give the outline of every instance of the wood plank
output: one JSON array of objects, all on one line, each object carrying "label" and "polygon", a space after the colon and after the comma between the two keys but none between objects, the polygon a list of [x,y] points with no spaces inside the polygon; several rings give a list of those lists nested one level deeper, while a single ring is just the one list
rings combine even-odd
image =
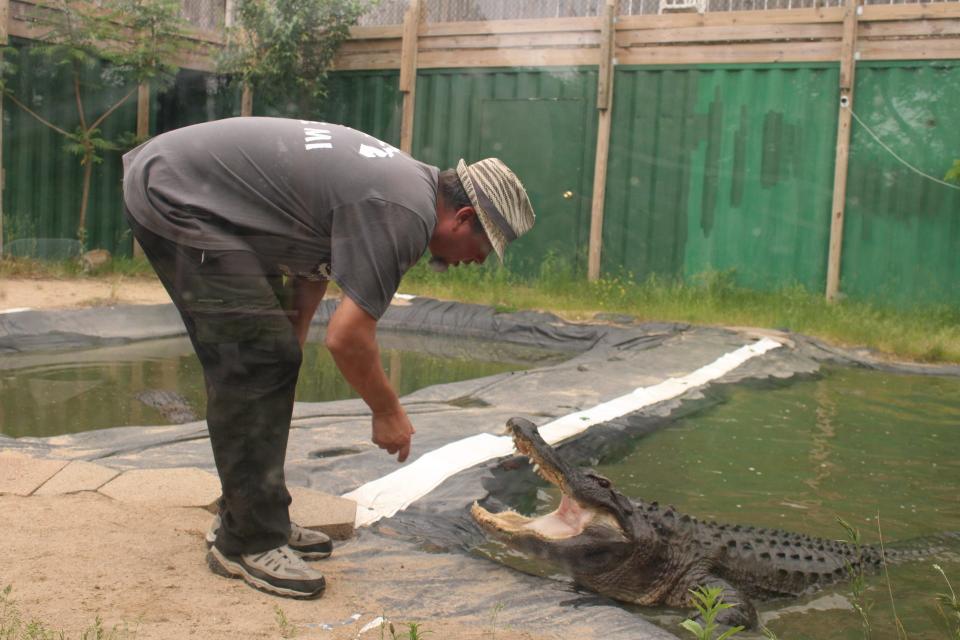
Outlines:
[{"label": "wood plank", "polygon": [[799,23],[819,23],[842,22],[844,11],[842,7],[819,7],[821,8],[756,11],[740,11],[704,13],[683,13],[656,15],[622,16],[618,19],[617,27],[619,31],[705,26],[726,26],[769,25]]},{"label": "wood plank", "polygon": [[0,45],[4,45],[8,44],[8,24],[10,19],[9,4],[9,0],[0,0]]},{"label": "wood plank", "polygon": [[414,120],[416,80],[418,64],[418,33],[423,17],[423,7],[420,0],[410,0],[404,19],[402,49],[400,67],[399,89],[403,96],[400,135],[400,149],[407,153],[412,153],[412,145]]},{"label": "wood plank", "polygon": [[[150,127],[149,120],[150,112],[151,90],[149,82],[141,82],[138,87],[137,102],[137,111],[136,134],[138,140],[142,141],[147,139],[150,134]],[[132,241],[132,252],[134,258],[140,258],[144,257],[144,252],[138,240],[134,237]],[[139,367],[134,370],[140,371]]]},{"label": "wood plank", "polygon": [[597,108],[603,110],[608,109],[612,96],[612,81],[614,61],[614,38],[617,7],[612,0],[608,0],[604,6],[604,11],[600,41],[597,98]]},{"label": "wood plank", "polygon": [[401,50],[399,90],[403,92],[411,92],[411,87],[415,82],[418,45],[418,32],[421,16],[421,7],[420,0],[411,0],[404,17],[403,34],[401,46]]},{"label": "wood plank", "polygon": [[420,37],[420,50],[434,49],[501,48],[530,47],[557,47],[580,46],[596,47],[600,45],[600,31],[567,31],[551,33],[490,35],[469,35],[430,37]]},{"label": "wood plank", "polygon": [[835,157],[835,169],[831,213],[831,224],[827,270],[826,299],[831,302],[835,301],[839,293],[840,276],[849,155],[849,145],[854,93],[854,86],[856,66],[855,55],[857,44],[858,6],[860,0],[847,0],[845,9],[843,41],[841,51],[839,84],[840,94],[837,141]]},{"label": "wood plank", "polygon": [[398,57],[402,54],[402,39],[379,39],[377,40],[367,40],[361,41],[349,40],[342,43],[338,51],[338,55],[351,55],[359,53],[388,52],[395,52]]},{"label": "wood plank", "polygon": [[423,52],[419,57],[419,68],[502,67],[559,66],[597,65],[597,49],[580,49],[534,49],[524,50],[518,49],[505,51],[494,49],[487,50],[479,49],[465,51],[441,51]]},{"label": "wood plank", "polygon": [[400,56],[396,53],[390,53],[381,52],[377,53],[352,55],[338,55],[335,59],[331,69],[340,71],[355,70],[373,70],[396,69],[400,69]]},{"label": "wood plank", "polygon": [[926,3],[882,5],[867,5],[863,7],[862,13],[859,17],[860,22],[899,20],[941,19],[950,18],[960,18],[960,2],[952,2]]},{"label": "wood plank", "polygon": [[945,38],[941,40],[930,39],[911,41],[897,40],[875,41],[860,41],[857,46],[862,60],[948,60],[960,59],[960,38]]},{"label": "wood plank", "polygon": [[682,46],[636,47],[617,50],[616,57],[618,64],[668,64],[753,63],[834,61],[838,59],[841,45],[839,41],[821,41],[817,42],[795,42],[727,45],[723,44],[690,46]]},{"label": "wood plank", "polygon": [[349,29],[351,39],[393,39],[391,38],[401,39],[403,34],[403,29],[402,25],[397,25],[393,26],[354,26]]},{"label": "wood plank", "polygon": [[960,35],[960,19],[947,19],[939,20],[917,19],[919,20],[903,21],[877,22],[860,24],[858,39],[885,38],[925,37],[951,36]]},{"label": "wood plank", "polygon": [[616,44],[622,47],[635,45],[658,44],[675,44],[687,42],[698,42],[721,41],[727,42],[742,41],[759,41],[805,39],[840,39],[842,35],[842,25],[838,23],[798,23],[794,24],[725,26],[682,27],[653,30],[618,30]]},{"label": "wood plank", "polygon": [[599,31],[601,27],[601,21],[599,17],[575,17],[571,18],[552,18],[509,20],[453,22],[441,23],[427,23],[421,33],[426,36],[489,35],[517,33],[535,33],[573,31]]},{"label": "wood plank", "polygon": [[604,7],[602,29],[602,41],[598,74],[597,106],[598,110],[598,125],[591,207],[591,221],[588,251],[588,280],[593,281],[599,278],[602,252],[602,238],[607,170],[612,116],[612,95],[614,79],[613,66],[615,24],[617,11],[616,0],[606,0]]}]

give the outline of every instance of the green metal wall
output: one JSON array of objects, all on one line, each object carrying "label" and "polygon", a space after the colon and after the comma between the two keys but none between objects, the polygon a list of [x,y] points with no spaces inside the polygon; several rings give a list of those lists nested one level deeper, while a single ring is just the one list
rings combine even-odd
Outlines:
[{"label": "green metal wall", "polygon": [[[3,199],[3,243],[8,246],[15,240],[76,239],[82,186],[82,170],[78,158],[64,150],[65,137],[46,127],[9,100],[4,100],[3,154],[6,177]],[[336,73],[330,79],[328,104],[324,112],[309,116],[346,124],[399,144],[400,97],[397,71]],[[226,86],[222,79],[197,71],[181,70],[171,88],[152,93],[151,130],[154,134],[205,121],[239,115],[239,90]],[[116,255],[131,255],[132,239],[122,215],[122,149],[104,152],[104,161],[94,166],[86,228],[86,248],[106,248]],[[79,124],[69,75],[23,52],[25,42],[12,42],[22,52],[15,59],[18,71],[10,80],[10,88],[19,99],[55,125],[72,132]],[[136,95],[105,122],[102,131],[109,140],[136,129]],[[85,92],[86,112],[89,122],[124,95],[129,88],[112,88]],[[59,258],[63,243],[41,241],[27,245],[43,257]],[[93,68],[84,81],[96,85],[101,70]],[[276,115],[257,105],[257,114]],[[22,242],[12,247],[24,250]]]},{"label": "green metal wall", "polygon": [[[4,225],[4,244],[19,238],[61,238],[76,239],[82,191],[82,170],[78,156],[68,153],[64,147],[66,138],[41,123],[8,100],[4,98],[4,115],[3,156],[6,175],[3,197]],[[80,125],[70,77],[64,70],[23,53],[21,40],[11,43],[21,51],[15,59],[17,74],[9,79],[11,90],[32,109],[60,128],[71,132]],[[86,228],[88,247],[104,247],[113,250],[131,245],[129,231],[122,217],[121,192],[122,168],[118,152],[106,152],[103,163],[94,165]],[[136,95],[106,120],[100,129],[109,140],[136,127]],[[121,88],[111,87],[85,93],[85,111],[88,122],[95,119],[128,91]],[[84,83],[97,83],[100,69],[92,69],[84,78]]]},{"label": "green metal wall", "polygon": [[402,95],[399,91],[399,72],[386,70],[378,71],[339,72],[330,74],[327,91],[327,107],[317,116],[322,120],[333,123],[342,124],[370,134],[393,145],[399,145],[402,102]]},{"label": "green metal wall", "polygon": [[[507,254],[508,262],[515,270],[529,274],[537,273],[546,256],[552,253],[585,273],[597,117],[595,103],[597,77],[595,69],[570,67],[543,69],[510,68],[420,70],[417,79],[413,155],[442,169],[456,166],[460,157],[471,163],[493,153],[503,158],[523,180],[538,216],[536,233],[517,241]],[[524,120],[498,123],[520,132],[520,137],[505,141],[505,148],[498,151],[500,143],[495,141],[497,124],[484,119],[494,101],[511,107],[510,112],[524,114],[523,103],[529,102],[531,115]],[[565,107],[560,115],[565,120],[544,136],[534,114],[545,113],[546,101]],[[560,190],[572,192],[574,198],[564,203],[565,211],[553,205]],[[574,179],[577,184],[555,184],[561,179]],[[565,144],[567,136],[575,136],[576,144]],[[576,117],[571,121],[569,114],[576,112]]]},{"label": "green metal wall", "polygon": [[836,65],[756,65],[752,66],[656,67],[622,67],[617,69],[603,236],[602,269],[607,273],[627,272],[640,280],[652,275],[691,278],[703,273],[732,270],[738,282],[746,286],[768,288],[795,281],[817,290],[825,279],[836,125],[835,99],[838,74]]},{"label": "green metal wall", "polygon": [[943,62],[885,63],[861,63],[856,72],[854,111],[890,150],[886,149],[855,121],[852,130],[840,290],[851,298],[873,298],[900,303],[933,302],[960,304],[960,191],[926,179],[892,156],[891,151],[920,171],[941,179],[955,158],[960,158],[960,61]]},{"label": "green metal wall", "polygon": [[[602,271],[642,279],[652,274],[692,279],[703,273],[731,270],[745,287],[771,288],[798,283],[817,293],[825,287],[836,129],[839,66],[819,63],[766,65],[624,66],[616,70],[603,240]],[[960,302],[960,192],[925,179],[894,158],[890,151],[938,178],[960,153],[956,105],[960,104],[960,63],[952,62],[858,64],[855,110],[891,149],[886,149],[855,122],[852,132],[841,289],[847,296],[898,302]],[[587,252],[597,115],[595,68],[541,69],[423,69],[418,72],[414,156],[443,168],[495,153],[503,143],[530,191],[539,215],[536,232],[518,242],[508,255],[512,269],[534,274],[547,255],[556,254],[583,271]],[[77,159],[63,151],[63,139],[5,100],[4,114],[4,237],[75,238],[82,170]],[[398,145],[402,99],[396,70],[331,73],[327,107],[309,117],[346,124]],[[182,71],[173,88],[153,98],[153,130],[161,131],[239,113],[239,93],[203,73]],[[120,213],[120,152],[111,152],[95,169],[88,224],[88,245],[128,254],[131,241]],[[31,105],[66,129],[76,126],[75,106],[64,75],[22,55],[11,85],[18,96],[31,96]],[[135,105],[132,101],[106,123],[107,136],[134,129]],[[104,109],[123,92],[114,88],[95,95],[89,114]],[[255,113],[271,115],[258,104]]]}]

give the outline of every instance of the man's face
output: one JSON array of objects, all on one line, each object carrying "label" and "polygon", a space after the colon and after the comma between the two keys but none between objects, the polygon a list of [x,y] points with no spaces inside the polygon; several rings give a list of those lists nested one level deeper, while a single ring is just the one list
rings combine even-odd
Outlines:
[{"label": "man's face", "polygon": [[493,248],[485,232],[477,229],[476,214],[472,207],[464,207],[454,213],[438,217],[437,227],[429,245],[432,256],[430,262],[432,268],[439,271],[444,271],[450,266],[458,266],[465,263],[483,263]]}]

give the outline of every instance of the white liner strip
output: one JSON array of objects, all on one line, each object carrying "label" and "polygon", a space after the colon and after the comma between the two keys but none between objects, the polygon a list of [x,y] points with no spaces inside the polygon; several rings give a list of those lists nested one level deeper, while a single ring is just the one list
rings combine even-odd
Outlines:
[{"label": "white liner strip", "polygon": [[[391,517],[431,491],[452,475],[488,460],[510,455],[513,451],[512,438],[484,433],[453,442],[423,455],[409,465],[343,495],[357,503],[356,527],[366,526],[386,517]],[[680,396],[692,389],[702,386],[727,374],[752,358],[779,347],[780,343],[768,338],[762,339],[731,352],[681,378],[670,378],[650,387],[640,387],[632,392],[585,410],[566,415],[541,426],[539,430],[545,441],[552,445],[578,434],[595,424],[603,423],[654,404]]]}]

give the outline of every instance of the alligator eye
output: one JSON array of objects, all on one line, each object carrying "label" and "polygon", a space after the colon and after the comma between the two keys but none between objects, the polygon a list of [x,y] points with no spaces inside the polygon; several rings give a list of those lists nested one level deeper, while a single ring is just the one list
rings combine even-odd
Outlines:
[{"label": "alligator eye", "polygon": [[605,489],[609,489],[612,485],[611,481],[604,477],[596,474],[590,473],[589,477],[595,480],[600,487]]}]

